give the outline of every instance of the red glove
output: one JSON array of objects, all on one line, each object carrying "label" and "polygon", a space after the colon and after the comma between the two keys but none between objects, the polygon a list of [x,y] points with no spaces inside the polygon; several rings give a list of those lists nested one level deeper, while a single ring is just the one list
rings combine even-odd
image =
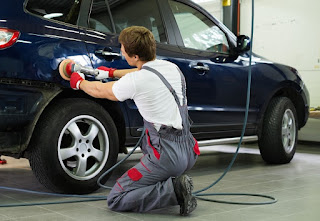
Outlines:
[{"label": "red glove", "polygon": [[70,84],[71,88],[75,90],[79,90],[80,89],[80,85],[83,80],[85,79],[84,75],[80,73],[75,72],[71,74],[70,80]]},{"label": "red glove", "polygon": [[97,68],[99,71],[99,73],[96,77],[95,75],[95,79],[100,80],[107,78],[113,78],[114,76],[114,71],[117,69],[113,68],[109,68],[104,66],[101,66]]}]

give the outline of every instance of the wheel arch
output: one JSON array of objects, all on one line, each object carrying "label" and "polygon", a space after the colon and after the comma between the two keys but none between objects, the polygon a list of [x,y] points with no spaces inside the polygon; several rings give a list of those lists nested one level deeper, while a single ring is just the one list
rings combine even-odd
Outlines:
[{"label": "wheel arch", "polygon": [[274,93],[267,99],[266,100],[263,105],[260,112],[258,124],[258,136],[262,135],[261,134],[261,128],[263,121],[264,115],[269,105],[271,100],[276,97],[286,97],[290,99],[296,109],[298,120],[297,118],[298,125],[298,129],[302,128],[306,123],[305,119],[306,119],[305,107],[303,98],[301,94],[299,93],[298,86],[293,86],[289,84],[285,84],[280,87],[274,91]]},{"label": "wheel arch", "polygon": [[126,135],[125,124],[123,113],[118,102],[111,101],[106,99],[100,99],[94,98],[86,94],[82,91],[76,91],[69,89],[62,90],[45,103],[38,115],[34,120],[33,123],[30,127],[30,131],[26,136],[25,142],[21,145],[21,149],[22,155],[28,157],[28,149],[30,148],[31,140],[33,136],[38,136],[37,134],[33,134],[37,125],[42,119],[42,117],[47,110],[53,105],[54,105],[56,101],[66,98],[83,98],[95,101],[97,103],[100,105],[109,113],[115,124],[117,129],[119,140],[119,153],[127,153],[127,150],[125,146]]}]

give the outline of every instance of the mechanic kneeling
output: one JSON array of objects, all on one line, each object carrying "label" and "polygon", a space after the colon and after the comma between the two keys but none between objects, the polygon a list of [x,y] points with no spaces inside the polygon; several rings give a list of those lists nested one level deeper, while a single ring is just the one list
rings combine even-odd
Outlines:
[{"label": "mechanic kneeling", "polygon": [[128,211],[143,212],[174,205],[180,205],[180,215],[189,215],[197,206],[196,198],[192,196],[193,184],[191,178],[183,173],[192,168],[196,161],[198,155],[200,154],[198,144],[190,132],[190,125],[187,108],[186,87],[184,76],[176,65],[170,62],[156,59],[156,44],[153,34],[145,27],[133,26],[123,30],[120,34],[121,51],[129,65],[137,67],[137,69],[130,69],[118,70],[101,66],[97,69],[104,70],[95,79],[101,79],[109,77],[116,77],[120,80],[105,83],[85,80],[83,75],[76,72],[72,73],[70,80],[70,84],[73,89],[79,89],[96,98],[104,98],[115,101],[123,101],[127,99],[133,99],[144,120],[144,125],[146,132],[141,148],[144,155],[139,163],[127,171],[123,176],[119,178],[108,196],[108,205],[110,209],[117,211]]}]

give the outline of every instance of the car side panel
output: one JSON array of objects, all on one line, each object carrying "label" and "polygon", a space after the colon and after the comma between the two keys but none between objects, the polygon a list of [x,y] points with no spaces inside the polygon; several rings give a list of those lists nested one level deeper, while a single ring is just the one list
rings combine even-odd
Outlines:
[{"label": "car side panel", "polygon": [[[5,120],[1,121],[0,134],[0,140],[4,139],[8,134],[13,136],[15,143],[15,152],[19,152],[26,148],[26,144],[29,139],[36,121],[47,104],[62,90],[69,88],[69,83],[61,78],[58,71],[59,63],[66,58],[70,58],[84,65],[89,65],[90,61],[85,46],[81,38],[81,31],[75,27],[70,25],[55,23],[25,13],[22,8],[15,8],[19,14],[16,18],[11,17],[14,13],[9,16],[3,13],[0,17],[1,22],[0,27],[8,28],[20,31],[21,34],[17,42],[9,48],[0,51],[0,96],[6,98],[2,100],[0,107],[0,118]],[[1,142],[0,152],[6,150],[2,148],[11,148],[10,143]]]}]

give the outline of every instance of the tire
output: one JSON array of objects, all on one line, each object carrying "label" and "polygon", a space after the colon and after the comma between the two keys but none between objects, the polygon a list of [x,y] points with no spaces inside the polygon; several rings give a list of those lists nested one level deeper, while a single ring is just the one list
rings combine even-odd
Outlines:
[{"label": "tire", "polygon": [[[116,163],[119,150],[118,137],[116,127],[110,115],[98,104],[88,99],[74,98],[58,100],[46,110],[41,117],[34,132],[32,140],[29,161],[32,169],[39,182],[54,192],[84,194],[93,192],[99,188],[97,181],[101,174],[111,167]],[[102,180],[103,184],[111,176],[111,173]]]},{"label": "tire", "polygon": [[264,161],[268,163],[275,164],[282,164],[289,163],[292,159],[295,153],[296,149],[298,133],[297,126],[297,115],[296,110],[293,104],[289,98],[285,97],[276,97],[271,100],[265,114],[261,130],[261,134],[258,142],[261,155]]}]

